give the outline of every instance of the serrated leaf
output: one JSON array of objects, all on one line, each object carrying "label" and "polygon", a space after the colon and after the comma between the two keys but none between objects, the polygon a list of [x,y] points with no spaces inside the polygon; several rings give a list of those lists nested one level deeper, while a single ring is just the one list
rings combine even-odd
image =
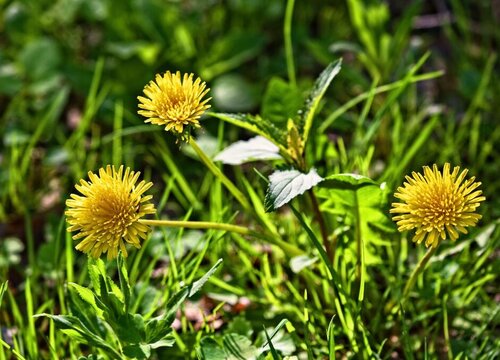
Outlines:
[{"label": "serrated leaf", "polygon": [[212,116],[242,128],[249,130],[256,134],[267,138],[273,141],[275,144],[280,145],[286,148],[286,125],[282,128],[279,127],[257,115],[243,114],[215,113],[208,113]]},{"label": "serrated leaf", "polygon": [[128,311],[130,300],[130,287],[127,268],[126,265],[126,261],[124,258],[122,253],[120,251],[118,258],[118,269],[120,288],[123,295],[125,307],[126,311]]},{"label": "serrated leaf", "polygon": [[314,85],[301,111],[302,115],[299,122],[299,129],[302,134],[302,138],[305,144],[307,142],[308,136],[313,123],[314,116],[320,102],[328,87],[336,75],[340,72],[342,59],[338,59],[327,66],[316,80]]},{"label": "serrated leaf", "polygon": [[258,136],[245,141],[240,141],[233,143],[215,156],[214,160],[223,162],[224,164],[235,165],[239,165],[248,162],[260,160],[274,160],[282,158],[279,152],[279,147],[264,137],[262,136]]},{"label": "serrated leaf", "polygon": [[83,300],[92,307],[99,317],[102,317],[102,311],[96,304],[95,294],[89,289],[72,282],[69,282],[68,285],[75,290],[82,300]]},{"label": "serrated leaf", "polygon": [[265,207],[267,212],[275,210],[284,205],[299,195],[310,189],[314,186],[323,181],[322,177],[318,175],[315,169],[311,169],[309,173],[305,174],[295,170],[277,171],[270,175],[269,180],[269,186],[266,194],[265,203]]},{"label": "serrated leaf", "polygon": [[88,261],[88,273],[94,288],[94,290],[99,297],[101,288],[100,281],[100,279],[99,281],[100,276],[106,276],[106,270],[104,262],[99,258],[100,259],[95,259],[89,256]]},{"label": "serrated leaf", "polygon": [[189,295],[187,296],[191,297],[201,289],[201,288],[215,272],[218,268],[222,262],[222,259],[219,259],[217,262],[208,272],[195,282],[194,282],[190,288]]}]

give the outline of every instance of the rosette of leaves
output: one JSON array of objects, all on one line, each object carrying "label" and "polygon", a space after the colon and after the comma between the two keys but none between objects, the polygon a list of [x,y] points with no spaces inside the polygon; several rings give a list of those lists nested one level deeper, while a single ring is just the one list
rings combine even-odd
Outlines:
[{"label": "rosette of leaves", "polygon": [[203,277],[189,285],[183,287],[171,296],[164,306],[162,314],[156,317],[149,317],[143,314],[133,312],[135,300],[132,295],[125,261],[120,252],[118,259],[118,266],[119,284],[115,283],[107,274],[104,262],[100,259],[88,259],[88,270],[91,281],[92,287],[84,287],[75,283],[68,283],[71,302],[69,315],[40,314],[35,316],[44,316],[53,320],[58,328],[76,342],[86,344],[113,359],[148,359],[156,348],[171,347],[175,342],[172,332],[172,324],[175,319],[176,312],[185,300],[198,292],[203,285],[216,270],[223,260],[218,261]]}]

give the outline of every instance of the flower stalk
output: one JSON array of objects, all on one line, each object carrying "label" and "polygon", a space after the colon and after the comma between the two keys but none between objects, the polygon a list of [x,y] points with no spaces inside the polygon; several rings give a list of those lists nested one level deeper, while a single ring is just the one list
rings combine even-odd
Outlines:
[{"label": "flower stalk", "polygon": [[436,251],[437,247],[430,247],[426,253],[421,259],[413,271],[405,286],[402,297],[401,303],[404,304],[408,298],[411,291],[418,277],[422,272],[425,268],[429,260]]},{"label": "flower stalk", "polygon": [[271,244],[278,246],[290,256],[297,256],[302,254],[301,250],[291,244],[285,242],[279,238],[265,235],[264,233],[252,230],[246,227],[231,224],[214,222],[198,221],[166,220],[158,220],[140,219],[139,222],[148,226],[159,226],[173,228],[204,229],[222,230],[224,231],[236,233],[242,235],[251,236],[265,241]]}]

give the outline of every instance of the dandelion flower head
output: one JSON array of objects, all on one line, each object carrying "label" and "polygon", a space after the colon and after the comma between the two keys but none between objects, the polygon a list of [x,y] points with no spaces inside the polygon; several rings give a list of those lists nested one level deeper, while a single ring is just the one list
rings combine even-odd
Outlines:
[{"label": "dandelion flower head", "polygon": [[127,256],[125,242],[137,248],[141,248],[140,239],[146,239],[150,227],[139,222],[141,218],[147,214],[154,214],[156,211],[153,204],[148,202],[153,196],[144,194],[153,184],[149,182],[142,181],[136,184],[140,174],[122,166],[117,170],[109,165],[105,168],[100,168],[98,174],[88,173],[90,181],[81,180],[75,187],[82,195],[71,194],[71,199],[66,200],[67,211],[65,212],[69,226],[67,230],[71,232],[78,231],[72,238],[76,240],[82,239],[75,248],[96,258],[100,257],[102,253],[107,253],[107,259],[117,258],[119,248]]},{"label": "dandelion flower head", "polygon": [[199,77],[194,80],[194,74],[184,74],[181,78],[181,73],[178,71],[174,74],[167,71],[164,75],[156,74],[155,81],[151,81],[145,87],[143,91],[146,97],[139,96],[139,114],[147,118],[144,122],[149,122],[156,125],[165,126],[165,131],[171,131],[182,140],[189,140],[191,129],[201,127],[198,120],[201,116],[210,106],[208,103],[211,98],[203,99],[210,89],[206,85]]},{"label": "dandelion flower head", "polygon": [[480,202],[485,200],[481,190],[476,190],[481,184],[472,177],[464,182],[468,169],[463,170],[459,175],[460,167],[455,167],[450,173],[450,164],[446,163],[441,173],[435,163],[432,169],[427,166],[423,166],[423,174],[413,172],[412,177],[407,176],[403,187],[398,188],[394,196],[403,201],[394,203],[390,212],[396,214],[392,219],[397,222],[399,231],[417,229],[412,241],[419,243],[425,240],[425,245],[435,247],[448,236],[454,242],[459,236],[459,232],[467,234],[467,227],[475,225],[482,216],[474,212],[480,206]]}]

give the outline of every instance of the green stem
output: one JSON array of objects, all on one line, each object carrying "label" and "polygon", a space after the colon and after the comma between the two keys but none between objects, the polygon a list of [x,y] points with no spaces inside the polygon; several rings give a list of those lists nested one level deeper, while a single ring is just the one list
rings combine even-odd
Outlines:
[{"label": "green stem", "polygon": [[427,252],[424,256],[419,262],[413,271],[408,281],[407,282],[403,292],[403,295],[401,303],[404,304],[408,297],[410,292],[411,291],[418,276],[423,270],[425,267],[427,263],[434,253],[436,251],[437,247],[432,246]]},{"label": "green stem", "polygon": [[213,162],[203,151],[192,137],[189,141],[189,143],[200,159],[216,178],[218,178],[237,200],[243,207],[247,211],[253,212],[253,210],[245,196],[221,171]]},{"label": "green stem", "polygon": [[285,16],[284,27],[284,38],[287,68],[288,76],[290,82],[294,87],[296,84],[295,69],[293,55],[293,51],[291,35],[291,31],[293,12],[295,0],[288,0],[287,3]]},{"label": "green stem", "polygon": [[325,248],[327,255],[331,262],[334,258],[334,250],[331,246],[331,244],[328,239],[328,234],[325,222],[320,210],[318,202],[313,190],[309,191],[312,204],[314,214],[320,228],[323,244]]},{"label": "green stem", "polygon": [[210,229],[226,231],[254,237],[278,246],[290,256],[296,256],[304,253],[298,248],[281,240],[280,238],[270,237],[242,226],[222,223],[199,221],[166,220],[156,220],[140,219],[139,222],[146,225],[178,228],[201,229]]}]

